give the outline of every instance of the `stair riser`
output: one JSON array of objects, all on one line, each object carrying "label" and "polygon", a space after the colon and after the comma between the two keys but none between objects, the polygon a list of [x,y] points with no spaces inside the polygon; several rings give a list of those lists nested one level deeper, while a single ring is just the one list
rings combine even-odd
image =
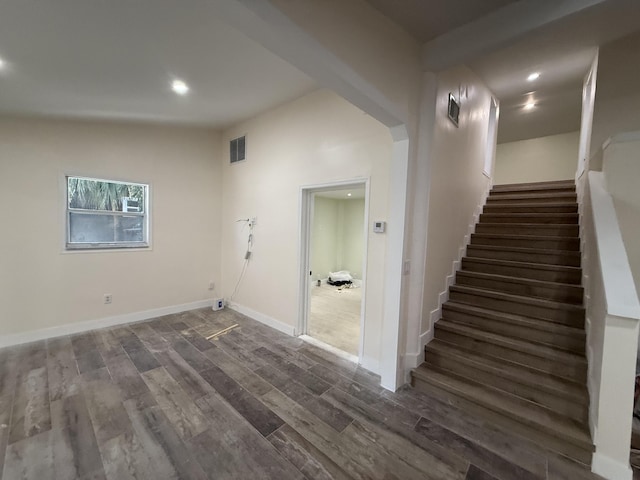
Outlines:
[{"label": "stair riser", "polygon": [[426,363],[430,366],[452,372],[463,378],[492,387],[536,403],[555,413],[571,418],[580,422],[586,421],[588,417],[588,406],[576,403],[573,399],[563,398],[542,390],[536,385],[527,385],[520,383],[515,379],[508,379],[500,376],[499,372],[487,371],[469,364],[463,364],[453,359],[442,356],[433,352],[427,352],[425,359]]},{"label": "stair riser", "polygon": [[583,296],[583,292],[582,287],[576,286],[540,285],[538,284],[534,285],[523,283],[517,283],[495,279],[488,279],[468,276],[463,272],[456,275],[456,283],[459,285],[471,286],[518,295],[542,298],[565,303],[582,304]]},{"label": "stair riser", "polygon": [[483,210],[483,213],[578,213],[578,207],[575,203],[564,205],[550,205],[538,204],[534,206],[530,205],[514,205],[504,204],[493,202],[495,203],[486,204]]},{"label": "stair riser", "polygon": [[579,229],[579,225],[556,225],[552,224],[528,225],[498,224],[477,223],[475,233],[494,234],[526,235],[545,236],[578,237]]},{"label": "stair riser", "polygon": [[446,320],[471,326],[486,332],[493,333],[517,339],[546,344],[572,353],[585,354],[585,340],[583,336],[579,335],[575,337],[563,335],[556,333],[508,323],[482,317],[475,316],[468,314],[443,308],[442,318]]},{"label": "stair riser", "polygon": [[451,391],[448,385],[439,382],[412,377],[412,386],[416,389],[425,391],[427,394],[435,396],[445,402],[452,403],[457,407],[479,415],[486,416],[501,425],[509,431],[530,440],[544,448],[565,455],[586,465],[590,465],[592,456],[591,452],[570,443],[561,438],[556,437],[550,434],[543,434],[536,429],[509,419],[493,411],[491,406],[477,405],[474,400],[458,396],[455,391]]},{"label": "stair riser", "polygon": [[462,268],[465,270],[494,274],[546,281],[562,283],[580,284],[582,276],[581,271],[561,271],[526,268],[518,266],[511,266],[491,264],[492,263],[477,262],[472,258],[465,257],[462,261]]},{"label": "stair riser", "polygon": [[487,204],[534,204],[557,203],[575,203],[577,199],[576,195],[542,197],[513,197],[509,195],[498,195],[500,196],[488,197],[487,200]]},{"label": "stair riser", "polygon": [[503,359],[517,363],[545,372],[577,382],[582,383],[586,382],[586,366],[581,364],[580,365],[560,362],[555,359],[544,358],[533,355],[479,340],[452,332],[441,329],[436,325],[435,330],[435,338],[451,343],[470,350],[477,354],[488,355],[495,358]]},{"label": "stair riser", "polygon": [[579,255],[570,255],[555,253],[535,253],[493,250],[488,250],[480,248],[476,248],[476,245],[469,245],[467,249],[467,256],[471,257],[492,259],[497,260],[505,260],[512,261],[564,266],[580,267],[581,259]]},{"label": "stair riser", "polygon": [[561,238],[555,239],[514,239],[497,236],[488,238],[483,237],[479,237],[472,233],[471,240],[471,245],[478,245],[499,246],[510,247],[559,250],[570,251],[579,251],[580,247],[579,239],[566,239]]},{"label": "stair riser", "polygon": [[520,224],[524,223],[537,224],[578,224],[578,218],[577,214],[570,214],[547,216],[530,216],[508,215],[500,215],[484,213],[480,215],[479,221],[482,223],[503,223],[507,224],[516,223]]},{"label": "stair riser", "polygon": [[496,198],[505,195],[534,195],[538,194],[543,195],[570,195],[575,194],[575,186],[568,187],[564,186],[559,186],[559,187],[539,189],[533,188],[504,189],[494,188],[490,191],[490,197]]},{"label": "stair riser", "polygon": [[456,291],[450,291],[450,300],[457,302],[495,310],[500,312],[511,313],[550,321],[578,328],[584,328],[584,311],[563,309],[538,305],[532,305],[506,299],[498,299]]}]

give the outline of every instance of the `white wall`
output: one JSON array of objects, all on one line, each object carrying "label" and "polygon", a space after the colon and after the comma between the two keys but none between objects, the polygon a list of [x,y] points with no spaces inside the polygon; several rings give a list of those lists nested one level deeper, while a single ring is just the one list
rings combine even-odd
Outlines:
[{"label": "white wall", "polygon": [[[235,220],[256,216],[258,220],[254,233],[254,252],[234,302],[294,328],[298,321],[299,265],[299,204],[301,187],[370,176],[369,219],[385,219],[388,211],[388,186],[392,141],[388,129],[332,92],[320,90],[254,118],[223,133],[223,169],[223,276],[225,283],[225,296],[229,296],[241,270],[247,234]],[[369,234],[368,245],[364,357],[379,360],[386,235]],[[247,161],[232,165],[228,164],[228,140],[240,134],[247,134]]]},{"label": "white wall", "polygon": [[618,133],[640,130],[640,91],[638,87],[640,83],[640,31],[605,45],[601,47],[599,52],[597,81],[591,144],[591,151],[595,152],[607,138]]},{"label": "white wall", "polygon": [[354,278],[362,279],[362,266],[364,251],[364,216],[365,204],[364,199],[335,199],[316,196],[314,204],[313,224],[311,234],[311,268],[314,280],[327,278],[330,272],[345,270],[349,271]]},{"label": "white wall", "polygon": [[[4,226],[0,240],[0,334],[23,332],[187,303],[212,298],[207,283],[221,280],[220,256],[221,240],[220,228],[221,184],[219,160],[220,148],[219,135],[206,130],[125,124],[15,119],[0,119],[0,213]],[[64,248],[64,174],[147,183],[151,185],[151,222],[152,248],[144,251],[102,251],[65,253]],[[113,303],[105,306],[102,298],[105,293],[113,294]]]},{"label": "white wall", "polygon": [[[453,280],[454,264],[460,258],[486,197],[491,182],[483,173],[489,123],[489,113],[492,94],[479,78],[466,67],[458,67],[438,74],[436,98],[435,123],[431,149],[429,153],[430,166],[429,179],[428,222],[421,333],[422,342],[427,341],[432,334],[433,322],[438,320],[441,303],[448,295],[448,283]],[[455,126],[447,116],[448,93],[458,94],[460,86],[467,91],[467,96],[462,95],[459,127]],[[418,361],[422,361],[421,352]]]},{"label": "white wall", "polygon": [[578,161],[579,131],[501,144],[497,145],[494,175],[494,184],[503,184],[537,182],[560,180],[569,180],[575,177]]}]

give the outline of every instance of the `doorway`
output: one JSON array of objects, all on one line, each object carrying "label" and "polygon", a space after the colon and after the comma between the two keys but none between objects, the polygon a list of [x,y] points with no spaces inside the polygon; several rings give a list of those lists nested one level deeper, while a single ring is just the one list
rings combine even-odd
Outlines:
[{"label": "doorway", "polygon": [[363,321],[366,266],[367,208],[367,182],[363,181],[355,183],[343,183],[303,189],[302,243],[304,276],[301,301],[302,309],[302,319],[300,331],[306,339],[318,345],[341,354],[356,361],[361,357],[364,334],[364,325]]}]

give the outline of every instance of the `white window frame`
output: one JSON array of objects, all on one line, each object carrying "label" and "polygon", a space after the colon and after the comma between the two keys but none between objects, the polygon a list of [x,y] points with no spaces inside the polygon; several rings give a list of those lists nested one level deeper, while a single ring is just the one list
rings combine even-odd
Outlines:
[{"label": "white window frame", "polygon": [[[70,251],[95,250],[145,249],[150,248],[150,213],[151,209],[150,204],[150,184],[128,181],[114,180],[76,175],[64,175],[65,226],[65,250]],[[144,208],[142,212],[125,211],[119,212],[70,208],[69,203],[69,190],[68,186],[70,178],[118,184],[134,185],[143,187],[144,193]],[[71,242],[71,238],[70,217],[72,213],[76,214],[120,216],[138,216],[143,217],[143,240],[139,242]]]}]

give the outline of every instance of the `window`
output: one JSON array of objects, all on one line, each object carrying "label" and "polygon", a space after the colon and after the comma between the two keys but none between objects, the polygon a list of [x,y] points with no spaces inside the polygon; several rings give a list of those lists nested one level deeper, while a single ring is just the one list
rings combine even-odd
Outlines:
[{"label": "window", "polygon": [[67,234],[66,249],[91,249],[148,247],[148,185],[115,181],[68,176],[66,202]]}]

